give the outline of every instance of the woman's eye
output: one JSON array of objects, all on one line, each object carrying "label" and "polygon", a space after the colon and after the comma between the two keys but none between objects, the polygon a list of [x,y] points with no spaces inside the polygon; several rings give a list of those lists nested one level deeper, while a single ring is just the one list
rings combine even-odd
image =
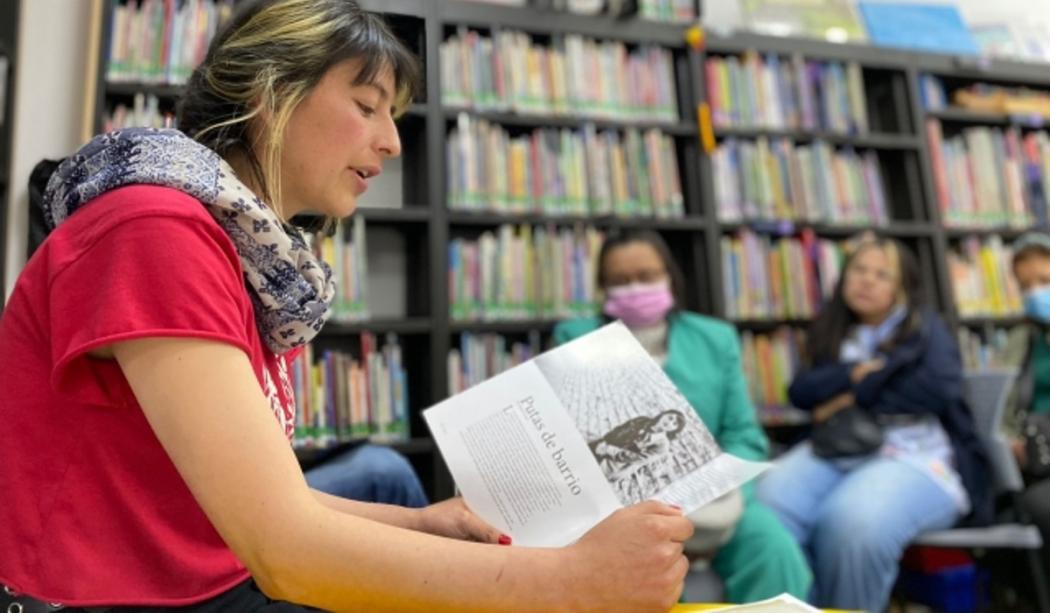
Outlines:
[{"label": "woman's eye", "polygon": [[375,108],[360,102],[356,102],[362,112],[366,117],[370,117],[376,113]]}]

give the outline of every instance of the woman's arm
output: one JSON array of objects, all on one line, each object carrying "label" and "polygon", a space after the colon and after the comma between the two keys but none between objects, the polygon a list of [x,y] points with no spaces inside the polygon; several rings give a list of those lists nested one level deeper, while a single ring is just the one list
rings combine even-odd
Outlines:
[{"label": "woman's arm", "polygon": [[116,343],[112,350],[157,437],[218,532],[269,596],[331,610],[546,610],[587,605],[614,606],[618,600],[633,608],[674,604],[686,569],[680,546],[692,528],[680,514],[657,502],[640,505],[615,513],[575,545],[564,549],[536,549],[492,546],[437,537],[388,525],[401,521],[381,506],[367,512],[372,518],[356,517],[331,509],[312,494],[260,388],[247,357],[235,347],[207,341],[175,338],[153,338]]},{"label": "woman's arm", "polygon": [[853,364],[833,362],[820,365],[797,373],[791,382],[788,392],[789,398],[794,406],[807,411],[851,389],[852,385],[850,375]]},{"label": "woman's arm", "polygon": [[938,415],[949,408],[962,397],[962,375],[963,369],[959,352],[953,337],[945,324],[932,313],[925,316],[936,318],[927,323],[920,345],[913,346],[905,345],[888,355],[885,368],[868,375],[855,386],[854,393],[858,405],[881,412],[922,414],[927,413]]}]

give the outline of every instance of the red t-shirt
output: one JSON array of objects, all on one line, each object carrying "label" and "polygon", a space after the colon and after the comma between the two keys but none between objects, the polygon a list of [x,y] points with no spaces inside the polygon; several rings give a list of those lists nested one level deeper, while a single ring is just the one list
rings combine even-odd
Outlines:
[{"label": "red t-shirt", "polygon": [[240,347],[249,357],[279,424],[290,438],[293,431],[295,406],[284,357],[274,355],[260,340],[234,244],[198,201],[174,189],[137,185],[114,190],[96,198],[57,229],[32,257],[19,279],[0,320],[0,494],[0,582],[19,592],[69,605],[186,605],[209,598],[248,578],[248,572],[216,532],[153,433],[116,361],[87,357],[94,348],[141,337],[189,337],[214,340]]}]

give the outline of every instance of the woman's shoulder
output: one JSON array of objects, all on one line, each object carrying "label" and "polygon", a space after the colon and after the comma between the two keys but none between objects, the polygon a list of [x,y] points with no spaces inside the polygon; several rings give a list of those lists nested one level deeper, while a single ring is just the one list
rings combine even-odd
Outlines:
[{"label": "woman's shoulder", "polygon": [[217,242],[224,248],[233,245],[228,236],[199,200],[179,190],[162,186],[137,184],[117,188],[95,197],[52,232],[49,242],[61,244],[66,250],[77,251],[87,249],[101,240],[112,239],[141,242],[137,237],[149,235],[141,229],[150,228],[172,232],[174,240],[189,241],[196,235],[208,242]]},{"label": "woman's shoulder", "polygon": [[704,337],[718,343],[737,342],[737,331],[733,325],[723,320],[693,312],[684,310],[676,313],[671,322],[673,334],[679,334],[683,332]]},{"label": "woman's shoulder", "polygon": [[597,329],[603,324],[602,318],[595,316],[589,316],[566,320],[558,323],[554,329],[554,337],[557,342],[562,343],[567,342],[584,335]]}]

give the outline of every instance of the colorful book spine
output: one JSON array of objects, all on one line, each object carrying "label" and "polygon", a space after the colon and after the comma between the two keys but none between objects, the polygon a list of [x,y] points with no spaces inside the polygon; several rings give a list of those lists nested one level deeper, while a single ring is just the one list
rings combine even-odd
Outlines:
[{"label": "colorful book spine", "polygon": [[870,131],[863,72],[859,63],[807,61],[797,55],[787,57],[750,51],[741,56],[711,57],[706,60],[702,77],[707,87],[713,122],[716,128],[760,128],[765,129],[825,131],[846,134],[864,134]]},{"label": "colorful book spine", "polygon": [[1021,315],[1022,301],[1020,291],[1011,273],[1012,251],[998,235],[983,238],[969,237],[964,239],[955,247],[949,250],[947,261],[956,307],[961,317],[1005,317]]},{"label": "colorful book spine", "polygon": [[502,335],[464,333],[460,335],[459,345],[450,351],[448,357],[448,386],[450,394],[456,394],[506,370],[523,363],[539,354],[542,350],[539,333],[533,330],[526,342],[512,341]]},{"label": "colorful book spine", "polygon": [[363,332],[360,342],[360,352],[355,356],[340,351],[323,351],[319,355],[313,345],[308,345],[289,366],[297,406],[294,445],[298,447],[321,448],[356,438],[369,438],[375,440],[405,440],[409,437],[408,381],[402,362],[400,344],[396,335],[387,334],[381,347],[377,347],[375,336]]},{"label": "colorful book spine", "polygon": [[125,2],[111,0],[110,31],[106,76],[108,82],[125,82],[185,84],[194,68],[204,59],[208,45],[221,24],[232,15],[235,0],[143,0],[139,2]]},{"label": "colorful book spine", "polygon": [[964,228],[1001,227],[1023,228],[1046,221],[1046,193],[1050,155],[1047,131],[1035,131],[1022,134],[1017,127],[1003,128],[981,127],[967,128],[952,136],[946,136],[941,121],[929,119],[926,126],[931,152],[930,156],[939,207],[943,222],[948,226]]},{"label": "colorful book spine", "polygon": [[819,311],[824,301],[830,296],[841,270],[843,247],[838,243],[804,234],[802,238],[791,237],[775,238],[748,230],[743,230],[721,239],[723,290],[727,318],[735,320],[809,319]]},{"label": "colorful book spine", "polygon": [[674,139],[656,129],[598,132],[590,123],[579,130],[538,129],[529,134],[513,137],[501,126],[462,113],[448,138],[448,203],[453,210],[482,210],[503,213],[533,213],[582,216],[614,213],[626,217],[678,218],[684,216],[684,201]]},{"label": "colorful book spine", "polygon": [[557,37],[549,44],[537,43],[526,33],[496,28],[489,37],[468,28],[461,28],[441,44],[442,69],[441,74],[442,100],[447,105],[486,111],[502,111],[545,116],[572,115],[599,119],[675,122],[680,118],[671,50],[646,44],[630,48],[620,42],[600,41],[573,34]]},{"label": "colorful book spine", "polygon": [[715,199],[720,221],[727,222],[787,220],[804,222],[872,226],[886,226],[889,222],[884,178],[878,156],[874,151],[858,152],[848,147],[835,149],[825,142],[817,141],[808,145],[797,145],[787,139],[758,138],[752,141],[730,138],[721,143],[712,154]]},{"label": "colorful book spine", "polygon": [[763,334],[746,331],[741,332],[741,354],[743,370],[752,402],[760,414],[775,414],[790,407],[787,390],[793,378],[800,368],[800,357],[806,333],[783,325],[770,334]]},{"label": "colorful book spine", "polygon": [[604,235],[593,227],[558,228],[503,225],[494,232],[485,232],[475,240],[457,238],[450,241],[448,277],[452,319],[456,321],[485,321],[553,319],[590,315],[596,312],[597,291],[595,286],[596,260]]},{"label": "colorful book spine", "polygon": [[336,283],[336,294],[333,301],[329,320],[335,322],[350,322],[367,320],[370,316],[366,295],[367,287],[367,249],[365,223],[361,215],[356,215],[351,220],[337,223],[333,233],[319,232],[308,236],[308,240],[315,254],[332,268],[332,273]]}]

